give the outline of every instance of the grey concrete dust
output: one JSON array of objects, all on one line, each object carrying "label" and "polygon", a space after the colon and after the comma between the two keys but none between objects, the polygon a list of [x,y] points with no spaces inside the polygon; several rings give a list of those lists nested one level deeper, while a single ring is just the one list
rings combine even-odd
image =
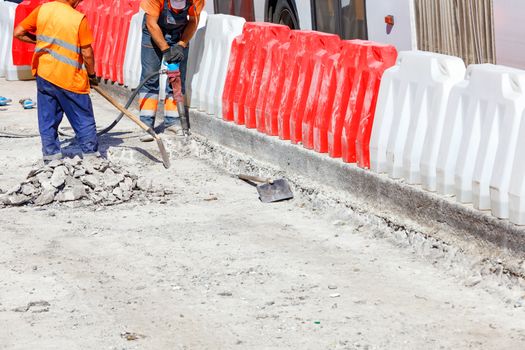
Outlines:
[{"label": "grey concrete dust", "polygon": [[[171,145],[172,169],[164,170],[155,144],[140,144],[135,127],[125,121],[112,133],[101,139],[102,149],[111,162],[169,191],[162,202],[150,198],[134,199],[116,206],[29,206],[0,208],[0,349],[372,349],[524,349],[525,342],[524,292],[516,277],[505,272],[506,261],[487,256],[494,269],[478,276],[470,262],[487,258],[483,249],[463,248],[443,233],[433,235],[423,232],[407,219],[407,226],[401,227],[402,217],[391,221],[369,212],[330,189],[295,177],[290,179],[296,192],[295,200],[266,206],[258,201],[255,189],[231,175],[239,171],[262,175],[285,175],[268,165],[248,160],[199,139],[186,144],[170,137],[165,141]],[[0,139],[0,186],[5,189],[16,185],[39,163],[39,139]],[[0,117],[0,129],[18,133],[36,133],[36,112],[13,108]],[[19,98],[17,92],[34,90],[34,82],[6,83],[0,79],[0,95]],[[99,124],[107,124],[116,113],[96,95],[92,96]],[[66,153],[76,153],[74,144],[66,149]]]}]

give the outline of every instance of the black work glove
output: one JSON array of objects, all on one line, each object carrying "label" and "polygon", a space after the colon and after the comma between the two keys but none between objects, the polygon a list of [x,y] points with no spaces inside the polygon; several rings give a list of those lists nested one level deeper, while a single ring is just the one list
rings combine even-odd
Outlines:
[{"label": "black work glove", "polygon": [[100,85],[99,84],[99,80],[96,75],[97,74],[92,74],[94,75],[88,75],[89,79],[89,83],[91,87],[96,86]]},{"label": "black work glove", "polygon": [[184,49],[182,46],[177,44],[178,45],[171,46],[170,48],[163,51],[163,57],[166,62],[171,63],[177,63],[181,62],[184,58]]}]

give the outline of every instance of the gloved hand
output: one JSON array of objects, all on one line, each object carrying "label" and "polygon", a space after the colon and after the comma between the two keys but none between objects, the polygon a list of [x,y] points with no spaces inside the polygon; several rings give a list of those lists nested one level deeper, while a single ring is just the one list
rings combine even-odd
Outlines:
[{"label": "gloved hand", "polygon": [[92,74],[94,75],[88,75],[89,79],[89,82],[91,87],[96,86],[100,85],[99,84],[99,80],[96,75],[97,74]]},{"label": "gloved hand", "polygon": [[177,63],[181,62],[184,58],[184,48],[180,45],[176,44],[178,45],[171,46],[170,48],[163,51],[163,57],[166,62],[170,63],[174,62]]}]

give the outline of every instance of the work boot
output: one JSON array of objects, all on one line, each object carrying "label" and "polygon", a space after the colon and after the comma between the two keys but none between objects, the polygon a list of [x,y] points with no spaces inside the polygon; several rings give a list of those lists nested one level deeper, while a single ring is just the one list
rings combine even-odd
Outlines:
[{"label": "work boot", "polygon": [[175,136],[184,136],[184,131],[183,131],[181,126],[179,125],[172,125],[168,127],[166,127],[165,132],[166,132]]}]

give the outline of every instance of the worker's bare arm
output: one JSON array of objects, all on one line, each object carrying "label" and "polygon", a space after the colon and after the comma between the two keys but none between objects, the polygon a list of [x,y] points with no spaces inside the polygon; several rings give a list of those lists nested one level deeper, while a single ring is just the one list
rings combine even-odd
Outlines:
[{"label": "worker's bare arm", "polygon": [[23,27],[19,25],[14,29],[14,37],[24,42],[29,43],[35,44],[36,42],[36,36],[33,34],[29,32]]},{"label": "worker's bare arm", "polygon": [[192,39],[196,32],[198,27],[199,20],[199,16],[190,16],[189,18],[189,22],[186,27],[183,33],[181,40],[178,44],[184,46],[182,47],[187,47],[191,39]]},{"label": "worker's bare arm", "polygon": [[95,74],[95,64],[94,53],[93,49],[91,45],[87,45],[89,46],[85,46],[81,47],[81,52],[87,72],[90,76]]},{"label": "worker's bare arm", "polygon": [[169,46],[165,39],[161,29],[159,25],[158,26],[158,22],[159,16],[152,16],[146,13],[146,25],[149,32],[154,42],[159,48],[162,51],[169,49]]}]

